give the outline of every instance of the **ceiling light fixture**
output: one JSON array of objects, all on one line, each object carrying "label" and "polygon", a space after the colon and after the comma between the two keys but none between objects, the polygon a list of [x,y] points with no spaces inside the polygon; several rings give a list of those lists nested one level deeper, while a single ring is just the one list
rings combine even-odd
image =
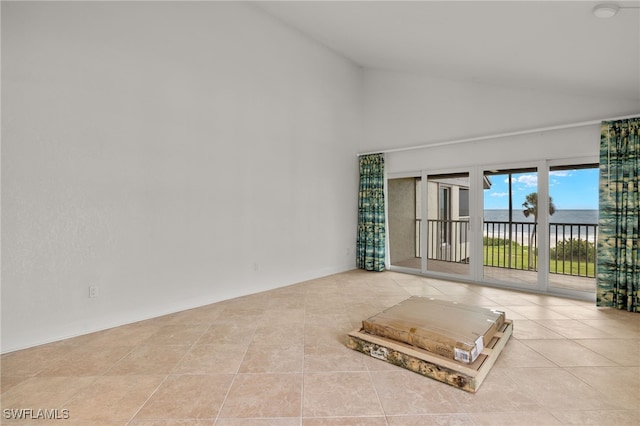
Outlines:
[{"label": "ceiling light fixture", "polygon": [[617,14],[618,10],[619,10],[619,6],[612,4],[600,4],[595,6],[593,10],[594,15],[599,18],[610,18]]}]

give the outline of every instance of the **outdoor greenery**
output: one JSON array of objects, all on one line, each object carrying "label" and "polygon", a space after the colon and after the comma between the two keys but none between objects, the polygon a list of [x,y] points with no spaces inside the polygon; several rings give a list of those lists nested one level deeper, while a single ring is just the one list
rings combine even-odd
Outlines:
[{"label": "outdoor greenery", "polygon": [[[524,217],[533,216],[533,229],[529,236],[529,244],[525,245],[502,238],[484,237],[484,265],[489,266],[525,270],[537,270],[538,258],[537,248],[529,251],[529,247],[535,246],[536,226],[538,214],[538,194],[534,192],[526,196],[525,201],[522,205]],[[550,272],[554,273],[592,277],[595,277],[595,252],[596,248],[594,243],[580,239],[570,239],[557,242],[556,247],[550,248],[549,255],[550,262],[549,267]],[[551,197],[549,197],[548,208],[549,215],[553,215],[557,210]]]},{"label": "outdoor greenery", "polygon": [[[525,217],[533,216],[533,232],[529,234],[529,246],[532,246],[532,239],[535,239],[536,234],[538,211],[538,196],[537,192],[528,194],[525,198],[525,202],[521,205],[524,208],[523,213]],[[551,196],[549,198],[549,215],[553,215],[555,213],[556,209]],[[535,264],[537,259],[534,259],[535,253],[529,252],[528,255],[529,256],[528,263],[531,264]]]},{"label": "outdoor greenery", "polygon": [[[595,277],[595,265],[594,261],[595,251],[595,244],[581,239],[571,239],[558,242],[557,246],[550,249],[550,272],[555,273]],[[537,249],[529,255],[529,247],[513,242],[511,244],[509,257],[509,239],[484,237],[484,255],[483,260],[485,266],[500,267],[525,270],[537,270]]]},{"label": "outdoor greenery", "polygon": [[570,239],[558,242],[556,246],[550,250],[550,259],[588,259],[592,260],[595,258],[596,248],[594,243],[581,239],[575,239]]},{"label": "outdoor greenery", "polygon": [[[490,266],[517,269],[529,269],[530,259],[528,246],[512,241],[509,248],[509,239],[499,238],[494,238],[484,237],[484,266]],[[532,258],[534,265],[537,258],[537,252]]]},{"label": "outdoor greenery", "polygon": [[[525,201],[522,205],[523,209],[523,213],[525,217],[533,216],[535,224],[538,214],[538,194],[535,192],[529,194],[525,197]],[[552,197],[549,197],[549,215],[553,215],[556,210]]]},{"label": "outdoor greenery", "polygon": [[558,242],[556,247],[550,249],[550,260],[551,272],[575,275],[595,276],[595,265],[596,247],[594,243],[581,239],[569,239]]},{"label": "outdoor greenery", "polygon": [[575,260],[572,262],[568,260],[563,261],[558,259],[557,263],[554,259],[550,259],[550,273],[555,273],[569,275],[573,275],[591,277],[595,277],[595,264],[592,262],[585,262],[581,260],[579,263]]},{"label": "outdoor greenery", "polygon": [[[496,238],[484,236],[483,241],[484,246],[505,246],[508,244],[509,240],[504,238]],[[520,247],[520,244],[514,241],[512,241],[512,247],[516,246]]]}]

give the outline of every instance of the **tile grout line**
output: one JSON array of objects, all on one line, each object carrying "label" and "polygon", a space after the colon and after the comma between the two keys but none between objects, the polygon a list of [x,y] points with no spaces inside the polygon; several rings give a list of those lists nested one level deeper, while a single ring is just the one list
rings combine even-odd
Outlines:
[{"label": "tile grout line", "polygon": [[170,373],[166,374],[164,378],[158,385],[149,395],[127,422],[126,425],[130,425],[132,421],[133,421],[143,408],[150,400],[168,379],[170,375]]},{"label": "tile grout line", "polygon": [[[612,413],[619,410],[621,418],[631,418],[631,411],[629,407],[623,408],[616,408],[615,399],[607,400],[605,405],[604,395],[614,394],[616,392],[608,392],[608,385],[601,386],[601,375],[606,374],[603,372],[596,374],[596,370],[604,366],[604,368],[610,367],[619,369],[616,375],[622,376],[625,375],[625,383],[629,378],[622,369],[636,366],[637,364],[631,355],[633,349],[640,340],[640,333],[638,335],[636,326],[640,324],[635,321],[640,320],[640,316],[634,317],[629,317],[622,314],[617,314],[617,312],[602,311],[602,319],[606,321],[601,323],[595,318],[576,319],[571,316],[567,319],[557,321],[578,321],[575,323],[566,322],[566,324],[560,323],[556,324],[552,316],[555,313],[563,314],[572,312],[570,308],[555,302],[539,305],[540,313],[531,316],[547,316],[551,318],[547,319],[528,319],[523,315],[522,322],[531,324],[531,336],[540,335],[535,339],[519,339],[515,336],[512,338],[529,351],[531,351],[532,356],[536,355],[550,362],[550,366],[518,365],[507,367],[503,370],[511,382],[522,381],[530,386],[520,389],[524,392],[523,396],[527,396],[539,409],[542,416],[549,416],[548,421],[553,421],[555,418],[560,423],[568,421],[569,416],[576,416],[576,419],[587,419],[591,412],[600,411],[597,416],[604,416],[607,412]],[[305,303],[302,310],[304,314],[302,321],[302,362],[301,381],[289,381],[300,384],[300,416],[296,422],[295,417],[282,418],[280,421],[292,422],[290,424],[304,424],[305,419],[304,415],[305,403],[305,382],[307,374],[315,374],[316,371],[322,373],[322,369],[316,369],[309,371],[305,370],[306,363],[305,350],[305,346],[312,344],[315,336],[324,337],[328,332],[334,337],[338,336],[340,341],[345,337],[344,328],[349,324],[353,327],[358,316],[364,313],[365,309],[377,309],[379,305],[386,303],[392,303],[393,299],[404,297],[399,292],[395,292],[391,286],[387,286],[392,282],[395,283],[397,287],[403,289],[402,293],[411,295],[421,291],[416,287],[410,286],[406,289],[396,281],[402,280],[369,280],[370,275],[363,275],[359,280],[352,281],[345,279],[340,279],[332,281],[324,281],[308,289],[309,295],[305,299]],[[155,403],[158,399],[153,396],[157,394],[164,395],[164,391],[160,394],[159,389],[167,386],[168,379],[173,375],[178,375],[177,368],[186,358],[190,352],[197,346],[198,342],[203,341],[203,336],[219,318],[214,321],[200,321],[202,325],[209,324],[199,337],[195,338],[193,342],[184,346],[186,350],[174,365],[169,364],[168,372],[163,374],[162,372],[155,373],[161,369],[157,368],[148,374],[155,375],[155,379],[148,384],[144,386],[144,392],[139,392],[136,396],[135,401],[140,401],[140,405],[131,407],[124,412],[125,415],[120,417],[118,421],[122,421],[122,424],[132,425],[144,419],[136,420],[136,416],[145,411],[145,407],[152,399]],[[409,408],[387,415],[380,399],[385,399],[385,403],[390,409],[392,400],[388,400],[385,396],[386,387],[375,387],[374,379],[381,383],[380,379],[384,377],[384,371],[375,370],[375,366],[365,363],[364,368],[360,371],[366,371],[381,408],[381,415],[357,415],[358,412],[350,411],[346,412],[344,416],[310,416],[306,418],[311,422],[330,422],[341,417],[346,417],[352,419],[349,421],[359,421],[366,422],[371,421],[377,423],[390,425],[397,421],[402,422],[404,416],[408,421],[413,415],[410,406]],[[216,399],[220,408],[216,414],[201,420],[210,424],[211,421],[215,422],[234,421],[242,422],[243,418],[238,416],[230,417],[221,417],[222,409],[226,403],[232,404],[234,399],[229,403],[228,398],[232,389],[239,375],[253,374],[257,377],[262,374],[272,374],[268,371],[256,373],[241,373],[243,370],[242,364],[249,361],[250,348],[254,339],[259,338],[259,333],[258,328],[254,328],[249,334],[251,341],[244,347],[238,345],[237,352],[234,363],[240,358],[240,362],[235,369],[225,369],[229,372],[226,375],[225,382],[228,383],[226,393],[224,387],[220,388]],[[592,400],[592,404],[581,400],[580,394],[571,395],[567,395],[567,401],[577,403],[570,414],[563,414],[557,399],[552,399],[552,396],[537,394],[531,384],[542,383],[536,376],[543,374],[550,379],[559,373],[559,377],[563,377],[579,389],[585,389]],[[552,345],[555,341],[560,342],[571,342],[578,345],[592,353],[603,357],[600,361],[597,358],[592,362],[600,364],[600,366],[560,365],[537,350],[542,350],[544,347]],[[109,362],[102,364],[107,366],[99,370],[89,382],[88,387],[83,387],[68,398],[67,404],[73,401],[77,401],[73,404],[84,410],[92,407],[87,399],[87,405],[79,405],[84,399],[82,392],[91,391],[90,387],[95,386],[96,380],[100,380],[101,377],[115,377],[108,375],[120,361],[128,356],[138,348],[143,347],[146,340],[141,333],[141,339],[130,340],[132,344],[128,352],[120,357],[120,359],[113,361],[109,358]],[[579,329],[570,332],[568,327],[565,334],[576,335],[588,335],[590,332],[585,327],[584,332],[578,323],[591,327],[595,330],[605,329],[609,325],[619,325],[622,329],[617,332],[607,332],[608,337],[578,338],[572,338],[553,330],[556,328],[560,330],[573,324]],[[291,308],[292,306],[279,304],[280,299],[277,298],[273,300],[266,299],[270,304],[263,306],[264,310],[263,314],[270,313],[269,309],[273,310],[273,315],[264,315],[255,317],[257,320],[267,322],[265,325],[270,325],[277,328],[282,322],[277,321],[273,324],[269,324],[274,318],[278,318],[283,309]],[[428,413],[420,414],[416,413],[415,416],[423,416],[423,418],[410,419],[420,421],[436,421],[447,420],[451,422],[458,421],[465,421],[460,417],[456,417],[456,413],[447,410],[447,413]],[[11,396],[17,401],[27,398],[27,394],[19,396],[26,391],[22,389],[34,390],[33,386],[26,386],[22,383],[9,388],[6,392],[13,394]],[[513,406],[511,410],[501,411],[499,405],[495,405],[491,411],[496,419],[500,419],[501,414],[509,412],[518,413],[517,407]],[[339,365],[335,365],[327,368],[324,372],[328,373],[332,372],[338,375],[345,373],[354,372],[353,370],[346,370]],[[171,415],[162,416],[161,409],[154,413],[150,413],[158,417],[155,421],[171,423]],[[139,379],[133,374],[123,374],[121,375],[128,385],[135,383]],[[234,322],[250,325],[250,323],[246,321],[247,317],[243,320],[244,311],[240,312],[238,317],[234,316]],[[469,424],[478,424],[485,419],[480,416],[476,419],[471,418],[471,414],[466,412]],[[174,421],[179,421],[195,420],[185,413],[179,414]],[[312,392],[307,395],[308,399],[307,406],[313,407],[316,401]],[[455,289],[451,291],[457,294],[444,295],[447,299],[452,298],[459,298],[463,297],[462,292],[454,292]],[[632,351],[619,356],[612,352],[618,346],[626,351]],[[30,376],[25,378],[26,380],[35,379],[35,384],[39,384],[38,380],[44,377],[37,376]],[[234,333],[231,332],[215,340],[223,340],[229,337],[234,338]],[[371,293],[365,293],[366,297],[358,301],[355,300],[362,291]],[[254,417],[259,421],[269,423],[269,417]],[[104,409],[108,408],[106,400],[101,406],[98,400],[96,407]],[[573,315],[579,315],[589,316],[588,312],[580,310]],[[545,330],[555,333],[551,338],[545,338],[546,333]],[[212,374],[219,374],[217,365],[215,366],[212,373],[203,373],[207,375]],[[464,401],[460,400],[456,398],[459,408],[464,408]],[[213,404],[211,398],[203,402],[212,405],[207,405],[210,409]],[[609,356],[602,355],[598,351],[601,349],[606,350]],[[34,362],[39,362],[34,366],[36,367],[45,362],[34,358]],[[72,380],[82,379],[81,375],[70,376]],[[59,383],[54,383],[56,389],[62,389],[63,384]],[[636,402],[636,396],[627,396],[629,401]],[[163,345],[152,345],[160,350],[167,346]],[[198,375],[202,373],[195,372],[182,374],[183,377],[187,375],[194,374]],[[553,398],[562,398],[566,395],[558,393]],[[16,364],[16,369],[23,368],[23,361],[20,364]],[[252,379],[247,377],[243,377],[240,383],[247,379],[247,383]],[[548,342],[544,344],[534,344],[534,341]],[[315,355],[313,355],[309,365],[312,367]],[[126,420],[129,414],[135,411],[130,419]],[[31,357],[25,357],[25,361],[32,361]],[[618,363],[609,357],[613,357],[620,360]],[[590,344],[586,340],[591,338],[594,342]],[[493,295],[489,296],[484,295],[485,298],[492,299]],[[356,301],[358,308],[357,312],[350,308],[356,308]],[[564,365],[571,362],[558,361]],[[317,406],[323,408],[327,408],[326,404]],[[602,365],[606,362],[611,362],[612,365]],[[427,282],[423,282],[423,286],[429,286]],[[562,359],[566,359],[566,354],[562,354]],[[61,361],[64,360],[64,355],[60,355]],[[14,393],[22,399],[15,398]],[[113,336],[117,338],[114,343],[118,342],[118,336]],[[527,418],[520,416],[521,421]],[[359,309],[363,309],[362,313],[358,313]],[[290,371],[290,375],[298,372]],[[320,334],[315,334],[316,328]],[[500,386],[500,380],[495,383]],[[519,400],[513,399],[514,404]],[[384,421],[380,420],[380,417],[384,417]],[[597,403],[599,398],[602,404]],[[426,297],[439,297],[430,295]],[[500,296],[495,298],[500,301]],[[508,302],[506,298],[501,300]],[[352,315],[352,311],[356,313],[356,315]],[[220,342],[212,342],[214,345]],[[593,374],[589,371],[593,368]],[[322,286],[326,283],[329,286]],[[391,278],[396,278],[392,274]],[[627,342],[623,346],[622,342]],[[583,352],[588,356],[588,352]],[[561,384],[559,389],[563,389]],[[516,417],[516,413],[511,415]],[[407,289],[414,290],[409,292]],[[571,389],[567,386],[566,390]],[[561,344],[560,347],[567,344]],[[633,362],[633,365],[627,365]],[[53,394],[51,398],[56,397]],[[428,394],[423,397],[427,398]],[[534,308],[526,308],[531,310]],[[186,321],[188,317],[184,317]],[[596,325],[601,328],[594,327]],[[96,348],[100,351],[100,347]],[[15,393],[12,389],[16,389]],[[275,422],[274,418],[270,418]],[[502,307],[502,304],[497,304]],[[556,336],[559,338],[552,338]],[[615,416],[619,414],[612,414]]]},{"label": "tile grout line", "polygon": [[[187,355],[202,337],[211,326],[209,323],[209,326],[205,328],[198,338],[194,340],[194,342],[190,344],[188,348],[180,358],[171,369],[165,376],[164,378],[158,385],[150,394],[140,406],[132,416],[127,423],[129,426],[131,423],[144,407],[158,391],[164,384],[172,374],[176,367],[184,360]],[[144,345],[144,344],[150,337],[134,347],[131,352],[136,348]],[[169,325],[175,325],[174,323]],[[163,345],[157,345],[160,346],[165,346]]]},{"label": "tile grout line", "polygon": [[304,389],[306,374],[305,368],[306,362],[306,348],[307,338],[306,334],[307,328],[307,302],[308,292],[306,291],[304,292],[303,305],[304,313],[302,338],[303,336],[302,347],[303,352],[302,357],[301,381],[300,396],[300,410],[299,425],[303,426],[304,420],[304,398],[305,396]]},{"label": "tile grout line", "polygon": [[[92,377],[95,379],[89,384],[81,389],[80,389],[62,405],[66,406],[70,405],[73,401],[77,399],[82,391],[88,388],[97,382],[99,378],[104,377],[110,377],[106,375],[115,365],[131,353],[139,345],[134,345],[129,351],[113,363],[107,368],[100,372],[100,374]],[[43,377],[35,375],[31,377]],[[42,370],[37,374],[41,374],[40,373],[46,370]],[[69,376],[72,377],[77,377],[75,376]]]},{"label": "tile grout line", "polygon": [[[369,364],[363,360],[364,365],[368,376],[374,391],[378,404],[386,425],[389,426],[389,421],[385,410],[378,392],[378,390],[373,378],[372,371]],[[404,291],[410,296],[411,294],[396,282],[396,280],[392,280],[394,284]]]},{"label": "tile grout line", "polygon": [[220,416],[227,400],[233,386],[239,374],[240,369],[244,361],[255,336],[256,335],[257,327],[253,329],[251,338],[248,342],[245,349],[241,359],[237,366],[236,370],[233,374],[233,377],[230,383],[216,415],[214,419],[213,424],[215,425],[220,418]]},{"label": "tile grout line", "polygon": [[[165,377],[144,402],[140,406],[136,411],[127,424],[128,425],[130,424],[145,406],[168,379],[171,375],[173,371],[182,361],[191,350],[196,343],[209,328],[208,326],[201,334],[189,347],[176,363],[168,374],[165,375]],[[143,342],[137,346],[141,346],[145,343]],[[151,336],[145,340],[149,340]]]}]

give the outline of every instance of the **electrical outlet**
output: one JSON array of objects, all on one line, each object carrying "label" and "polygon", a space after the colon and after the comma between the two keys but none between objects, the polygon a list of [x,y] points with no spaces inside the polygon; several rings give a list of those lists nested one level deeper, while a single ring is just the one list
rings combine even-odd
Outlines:
[{"label": "electrical outlet", "polygon": [[89,298],[94,298],[98,297],[99,292],[99,288],[96,286],[90,286],[89,289]]}]

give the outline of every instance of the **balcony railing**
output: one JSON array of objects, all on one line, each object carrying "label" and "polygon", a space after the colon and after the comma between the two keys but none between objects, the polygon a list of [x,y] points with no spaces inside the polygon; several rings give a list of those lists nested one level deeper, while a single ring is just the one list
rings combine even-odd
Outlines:
[{"label": "balcony railing", "polygon": [[530,222],[514,222],[486,221],[484,224],[483,235],[484,257],[483,262],[484,266],[500,267],[509,269],[528,270],[537,270],[537,235],[535,231],[535,224]]},{"label": "balcony railing", "polygon": [[598,224],[582,224],[550,223],[550,266],[551,272],[566,275],[574,275],[595,278],[597,230]]},{"label": "balcony railing", "polygon": [[[484,247],[483,262],[484,266],[512,269],[538,271],[538,251],[537,240],[538,230],[536,224],[529,222],[512,222],[488,221],[483,224]],[[551,223],[549,227],[549,243],[550,273],[587,277],[595,277],[597,224]],[[470,254],[469,235],[469,222],[465,220],[427,220],[427,259],[460,263],[468,263]],[[422,222],[416,219],[416,257],[422,257],[422,247],[420,239]]]},{"label": "balcony railing", "polygon": [[428,220],[428,237],[427,258],[460,263],[468,263],[470,254],[469,237],[469,222],[466,220]]}]

